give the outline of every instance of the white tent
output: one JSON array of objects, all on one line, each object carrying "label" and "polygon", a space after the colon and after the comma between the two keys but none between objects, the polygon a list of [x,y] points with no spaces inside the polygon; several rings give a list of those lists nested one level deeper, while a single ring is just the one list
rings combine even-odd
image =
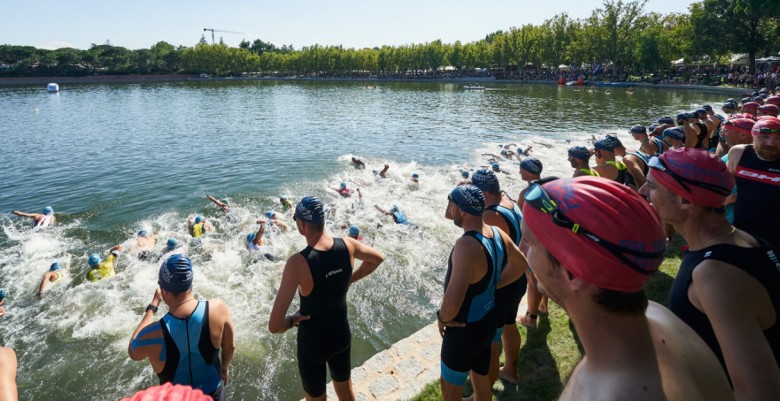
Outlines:
[{"label": "white tent", "polygon": [[571,69],[571,67],[567,65],[563,64],[562,64],[558,66],[558,69],[564,71],[570,71]]},{"label": "white tent", "polygon": [[748,54],[733,54],[731,58],[729,63],[731,64],[729,65],[747,65],[749,60]]},{"label": "white tent", "polygon": [[684,66],[685,64],[684,58],[680,58],[682,59],[676,60],[671,62],[672,66]]}]

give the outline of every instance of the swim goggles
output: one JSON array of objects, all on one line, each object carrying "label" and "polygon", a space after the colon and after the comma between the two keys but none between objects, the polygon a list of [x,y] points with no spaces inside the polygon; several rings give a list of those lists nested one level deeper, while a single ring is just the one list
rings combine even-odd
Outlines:
[{"label": "swim goggles", "polygon": [[550,195],[541,185],[559,179],[556,177],[548,177],[543,179],[534,181],[526,192],[524,196],[525,203],[533,208],[551,216],[552,220],[556,225],[570,230],[576,234],[581,235],[595,243],[612,254],[635,271],[641,274],[648,275],[653,274],[655,270],[647,270],[625,256],[627,254],[638,258],[649,259],[655,259],[662,258],[666,250],[665,245],[659,251],[651,252],[645,252],[627,248],[617,245],[603,239],[577,224],[564,215]]},{"label": "swim goggles", "polygon": [[649,167],[666,173],[676,180],[687,192],[692,193],[691,189],[687,184],[712,191],[720,195],[726,196],[730,194],[731,190],[720,186],[699,181],[689,179],[678,174],[666,166],[665,162],[656,156],[653,156],[648,162]]},{"label": "swim goggles", "polygon": [[767,127],[762,127],[757,130],[760,134],[780,134],[780,130],[776,129],[772,129]]}]

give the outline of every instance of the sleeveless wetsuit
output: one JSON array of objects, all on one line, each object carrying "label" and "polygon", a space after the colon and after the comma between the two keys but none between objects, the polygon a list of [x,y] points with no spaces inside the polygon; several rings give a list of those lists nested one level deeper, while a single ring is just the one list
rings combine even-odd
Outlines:
[{"label": "sleeveless wetsuit", "polygon": [[[502,265],[505,255],[504,245],[497,228],[491,227],[493,234],[493,238],[486,238],[481,234],[474,231],[467,232],[462,235],[475,238],[482,245],[487,261],[487,271],[478,282],[469,285],[459,311],[453,321],[465,323],[465,327],[446,327],[441,350],[441,377],[449,383],[459,386],[464,384],[470,370],[480,375],[487,375],[489,370],[491,349],[490,344],[496,330],[494,307],[495,286],[501,273]],[[445,278],[444,288],[447,289],[452,272],[452,251],[448,261],[448,268]]]},{"label": "sleeveless wetsuit", "polygon": [[625,153],[628,155],[633,155],[640,159],[643,163],[641,168],[643,172],[643,175],[647,176],[649,168],[648,166],[649,160],[651,156],[639,150],[636,151],[630,151]]},{"label": "sleeveless wetsuit", "polygon": [[696,308],[690,301],[688,297],[688,289],[693,280],[693,271],[702,261],[709,259],[721,261],[732,265],[747,273],[763,285],[769,295],[777,317],[773,326],[763,332],[770,345],[776,361],[780,367],[780,259],[780,254],[776,249],[763,242],[761,247],[751,248],[745,248],[727,244],[719,244],[696,251],[689,251],[685,253],[678,273],[671,288],[669,302],[670,310],[691,327],[710,347],[718,358],[725,369],[726,367],[720,346],[707,316]]},{"label": "sleeveless wetsuit", "polygon": [[693,124],[698,128],[699,132],[697,135],[697,141],[695,147],[697,148],[701,148],[705,147],[703,146],[708,137],[708,129],[705,124],[698,122]]},{"label": "sleeveless wetsuit", "polygon": [[[525,294],[527,289],[527,276],[524,274],[517,280],[506,286],[496,290],[495,298],[496,318],[497,332],[493,340],[495,342],[500,340],[504,325],[515,324],[520,301]],[[522,213],[518,205],[512,202],[514,208],[510,209],[500,205],[492,205],[487,207],[487,210],[493,210],[500,214],[506,222],[509,229],[508,233],[515,245],[519,245],[522,238],[520,227],[522,219]],[[502,267],[506,261],[505,260],[501,262]]]},{"label": "sleeveless wetsuit", "polygon": [[759,159],[755,152],[753,145],[748,145],[744,151],[735,172],[736,185],[739,189],[737,199],[734,205],[734,225],[738,228],[748,232],[758,237],[765,239],[775,246],[780,245],[780,229],[777,218],[770,218],[780,202],[780,159],[773,161],[766,161]]},{"label": "sleeveless wetsuit", "polygon": [[586,174],[586,175],[599,177],[600,176],[597,171],[594,170],[589,168],[582,168],[577,170]]},{"label": "sleeveless wetsuit", "polygon": [[205,222],[199,222],[201,223],[197,223],[192,226],[192,234],[194,238],[199,238],[205,235],[206,231],[205,226]]},{"label": "sleeveless wetsuit", "polygon": [[211,340],[209,322],[209,308],[208,301],[199,301],[197,306],[191,315],[182,319],[175,317],[169,313],[159,320],[164,341],[164,346],[161,352],[161,358],[165,358],[165,364],[163,370],[157,374],[161,384],[167,383],[187,385],[200,390],[209,395],[216,400],[224,399],[225,394],[222,388],[221,373],[221,366],[219,356],[219,349],[214,347]]},{"label": "sleeveless wetsuit", "polygon": [[88,273],[86,277],[88,281],[96,281],[116,275],[114,265],[115,261],[119,254],[115,251],[108,255],[105,260],[101,261],[95,268],[91,268]]},{"label": "sleeveless wetsuit", "polygon": [[392,217],[393,215],[394,221],[398,224],[402,224],[406,225],[410,224],[409,220],[408,219],[403,213],[399,212],[392,212]]},{"label": "sleeveless wetsuit", "polygon": [[625,163],[616,161],[606,161],[606,165],[607,164],[614,166],[618,171],[618,175],[614,180],[619,183],[635,188],[636,184],[633,177],[627,170]]},{"label": "sleeveless wetsuit", "polygon": [[330,370],[332,381],[343,382],[350,379],[350,366],[351,334],[348,320],[346,295],[349,288],[353,268],[348,248],[342,238],[334,238],[333,247],[327,251],[319,251],[309,246],[299,253],[306,259],[313,281],[313,289],[308,296],[300,295],[300,314],[310,316],[309,320],[300,321],[297,337],[297,355],[299,371],[304,389],[309,396],[318,397],[326,392],[326,362]]}]

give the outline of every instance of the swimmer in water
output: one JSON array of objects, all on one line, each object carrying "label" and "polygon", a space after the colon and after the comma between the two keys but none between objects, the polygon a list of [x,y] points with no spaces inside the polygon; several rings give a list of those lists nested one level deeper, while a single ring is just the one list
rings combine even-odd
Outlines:
[{"label": "swimmer in water", "polygon": [[[268,220],[268,224],[277,226],[280,230],[284,232],[289,230],[289,225],[282,220],[280,214],[276,212],[268,210],[263,214]],[[258,220],[258,224],[260,224],[262,220]]]},{"label": "swimmer in water", "polygon": [[360,159],[353,156],[351,159],[352,164],[354,165],[356,169],[365,169],[365,163],[361,160]]},{"label": "swimmer in water", "polygon": [[202,216],[198,216],[194,217],[192,216],[188,218],[187,222],[189,231],[191,235],[195,238],[200,238],[204,236],[207,232],[212,232],[216,231],[213,225]]},{"label": "swimmer in water", "polygon": [[59,262],[55,261],[56,262],[52,263],[48,271],[44,274],[40,283],[38,292],[37,294],[38,298],[41,298],[46,288],[49,283],[54,283],[58,281],[63,277],[64,273],[62,266]]},{"label": "swimmer in water", "polygon": [[352,189],[348,188],[347,184],[345,182],[341,182],[339,188],[330,188],[332,189],[339,193],[342,197],[347,198],[352,196],[352,193],[357,192],[359,197],[362,198],[362,195],[359,188],[357,188],[355,192]]},{"label": "swimmer in water", "polygon": [[413,184],[419,184],[419,174],[416,172],[415,172],[411,174],[410,178]]},{"label": "swimmer in water", "polygon": [[115,263],[122,250],[122,245],[117,245],[109,250],[109,254],[105,260],[101,260],[100,256],[95,253],[91,254],[88,259],[88,265],[90,269],[86,276],[87,281],[96,281],[110,277],[115,275]]},{"label": "swimmer in water", "polygon": [[169,238],[166,243],[166,247],[164,253],[159,257],[157,264],[161,265],[171,256],[175,254],[179,254],[184,253],[176,238]]},{"label": "swimmer in water", "polygon": [[282,207],[282,212],[286,212],[291,209],[294,205],[293,204],[289,199],[288,196],[281,194],[283,195],[279,195],[279,201]]},{"label": "swimmer in water", "polygon": [[[263,237],[266,227],[266,222],[262,220],[258,220],[258,224],[259,226],[257,232],[247,234],[246,239],[246,246],[248,251],[253,252],[260,252],[264,249],[260,248],[264,245]],[[278,259],[270,253],[262,253],[263,256],[268,260],[273,262]]]},{"label": "swimmer in water", "polygon": [[218,199],[210,195],[206,195],[206,198],[219,207],[222,211],[226,213],[231,211],[230,210],[231,206],[228,198]]},{"label": "swimmer in water", "polygon": [[56,224],[56,218],[54,215],[53,207],[48,206],[43,209],[41,213],[27,213],[19,211],[12,211],[12,214],[17,215],[15,216],[25,217],[33,219],[33,228],[41,228]]},{"label": "swimmer in water", "polygon": [[348,236],[360,242],[364,242],[364,238],[360,234],[360,228],[356,225],[351,225],[348,230]]},{"label": "swimmer in water", "polygon": [[138,252],[137,256],[139,260],[146,261],[152,260],[152,252],[156,244],[157,238],[157,234],[150,234],[145,230],[140,230],[137,234],[135,246],[135,250]]},{"label": "swimmer in water", "polygon": [[461,176],[462,180],[458,183],[458,186],[462,185],[466,185],[471,184],[471,180],[469,178],[470,174],[468,170],[464,170],[462,171],[461,172]]},{"label": "swimmer in water", "polygon": [[397,205],[393,204],[390,210],[385,209],[376,204],[375,203],[375,208],[382,213],[386,215],[392,216],[395,223],[399,224],[410,225],[411,223],[407,217],[402,213]]}]

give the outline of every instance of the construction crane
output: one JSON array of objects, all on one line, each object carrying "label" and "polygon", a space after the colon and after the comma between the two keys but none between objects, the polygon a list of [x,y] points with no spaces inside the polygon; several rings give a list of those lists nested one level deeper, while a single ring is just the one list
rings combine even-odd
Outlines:
[{"label": "construction crane", "polygon": [[215,44],[215,32],[225,33],[244,34],[243,32],[239,32],[226,30],[222,30],[211,28],[203,28],[203,31],[209,31],[211,32],[212,40],[212,44]]}]

